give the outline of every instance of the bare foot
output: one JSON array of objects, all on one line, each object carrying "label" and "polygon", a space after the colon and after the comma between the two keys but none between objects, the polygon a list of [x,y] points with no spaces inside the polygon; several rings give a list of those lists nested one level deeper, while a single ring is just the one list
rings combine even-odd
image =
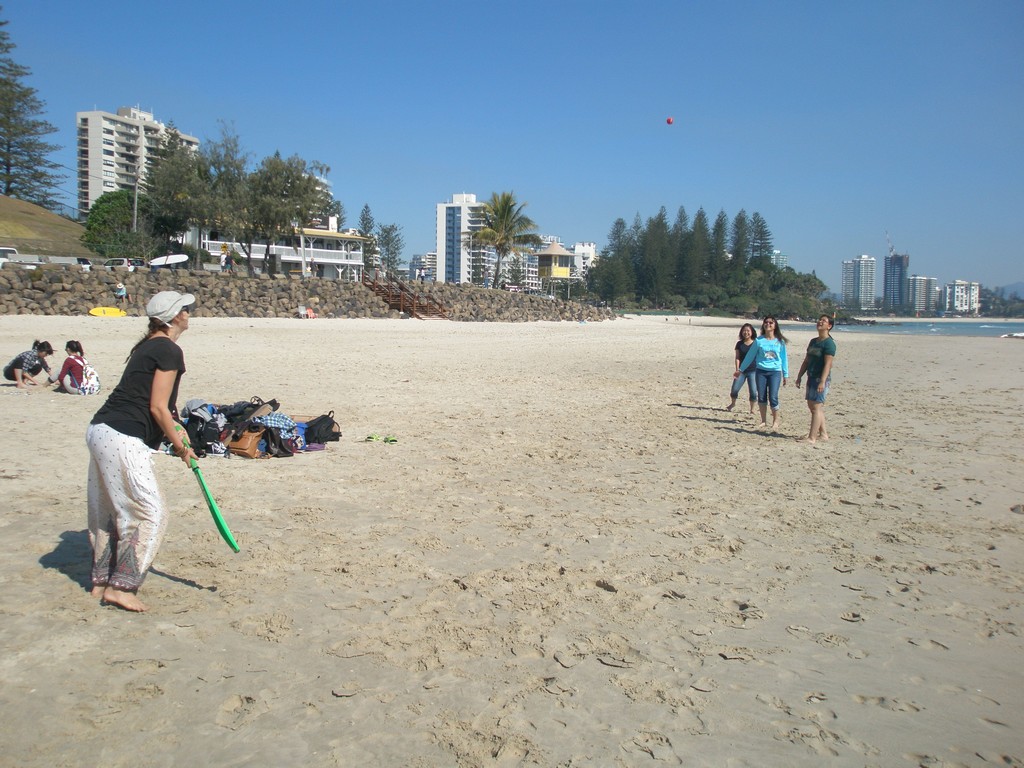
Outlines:
[{"label": "bare foot", "polygon": [[781,425],[781,417],[774,417],[771,427],[771,431],[776,432]]},{"label": "bare foot", "polygon": [[797,439],[796,442],[801,443],[814,444],[816,440],[808,436],[804,436]]},{"label": "bare foot", "polygon": [[767,429],[767,424],[764,422],[760,422],[755,429],[759,430],[763,430]]},{"label": "bare foot", "polygon": [[724,409],[727,411],[732,411],[735,405],[735,403],[733,403],[731,404]]},{"label": "bare foot", "polygon": [[825,441],[829,440],[829,436],[825,433],[823,432],[819,432],[818,439],[818,440]]},{"label": "bare foot", "polygon": [[104,592],[107,588],[106,585],[94,585],[91,591],[91,597],[102,599]]},{"label": "bare foot", "polygon": [[138,599],[137,595],[133,592],[123,591],[111,586],[107,586],[103,594],[103,601],[133,612],[143,612],[147,610],[147,606]]}]

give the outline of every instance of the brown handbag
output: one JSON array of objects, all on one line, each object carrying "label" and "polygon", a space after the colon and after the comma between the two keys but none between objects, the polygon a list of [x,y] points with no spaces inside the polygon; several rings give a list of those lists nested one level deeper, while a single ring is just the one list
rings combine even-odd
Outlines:
[{"label": "brown handbag", "polygon": [[263,434],[263,427],[253,431],[245,431],[238,435],[226,445],[230,453],[249,458],[257,458],[261,455],[258,446]]}]

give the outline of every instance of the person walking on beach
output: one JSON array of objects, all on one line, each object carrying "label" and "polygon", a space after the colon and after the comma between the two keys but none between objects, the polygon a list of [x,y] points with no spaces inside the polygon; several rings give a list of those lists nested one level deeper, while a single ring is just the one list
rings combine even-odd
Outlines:
[{"label": "person walking on beach", "polygon": [[147,302],[148,328],[142,339],[130,351],[122,378],[92,420],[85,436],[90,455],[88,478],[88,518],[89,536],[93,551],[92,596],[130,611],[144,612],[147,608],[136,595],[157,553],[167,524],[167,509],[156,482],[151,453],[165,439],[187,467],[197,456],[184,440],[185,432],[179,425],[176,402],[181,375],[185,372],[184,356],[176,341],[187,328],[194,295],[162,290]]},{"label": "person walking on beach", "polygon": [[750,414],[754,413],[757,400],[756,385],[756,372],[753,365],[744,371],[740,366],[747,352],[756,339],[756,331],[750,323],[746,323],[741,326],[739,333],[739,339],[735,346],[735,353],[734,358],[735,364],[734,381],[731,388],[731,403],[725,410],[732,411],[736,404],[739,393],[743,386],[744,380],[747,384],[750,406]]},{"label": "person walking on beach", "polygon": [[52,376],[50,368],[46,360],[54,351],[49,342],[36,340],[33,344],[31,349],[18,355],[5,366],[3,372],[5,378],[9,381],[14,381],[17,388],[25,388],[38,385],[33,377],[45,370],[48,376]]},{"label": "person walking on beach", "polygon": [[767,410],[770,404],[772,413],[772,431],[776,431],[781,424],[780,408],[778,399],[780,386],[787,386],[789,375],[786,340],[774,316],[766,316],[762,323],[761,334],[749,348],[743,361],[734,376],[738,378],[741,371],[746,370],[752,365],[756,366],[756,378],[760,419],[758,429],[766,429]]},{"label": "person walking on beach", "polygon": [[806,354],[795,382],[798,389],[805,371],[808,377],[805,397],[811,417],[808,435],[797,440],[800,442],[814,443],[818,440],[829,440],[826,429],[824,407],[830,384],[830,373],[836,352],[836,345],[830,334],[835,321],[824,313],[817,320],[817,337],[809,342]]}]

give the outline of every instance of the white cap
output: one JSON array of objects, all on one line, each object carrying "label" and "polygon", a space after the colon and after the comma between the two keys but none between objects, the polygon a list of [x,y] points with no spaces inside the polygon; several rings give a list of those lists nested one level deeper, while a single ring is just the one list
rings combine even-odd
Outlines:
[{"label": "white cap", "polygon": [[148,317],[155,318],[167,324],[184,308],[195,303],[195,297],[191,294],[184,294],[174,291],[162,291],[153,296],[147,304],[146,311]]}]

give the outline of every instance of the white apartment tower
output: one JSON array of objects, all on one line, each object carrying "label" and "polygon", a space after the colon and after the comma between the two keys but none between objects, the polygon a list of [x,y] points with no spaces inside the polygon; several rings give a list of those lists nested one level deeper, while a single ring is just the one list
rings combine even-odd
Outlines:
[{"label": "white apartment tower", "polygon": [[937,290],[937,278],[913,275],[907,279],[908,304],[915,313],[932,313],[935,309]]},{"label": "white apartment tower", "polygon": [[[123,189],[134,190],[136,183],[143,184],[161,140],[167,129],[163,123],[155,120],[152,114],[130,107],[120,107],[116,114],[100,111],[77,112],[78,206],[80,215],[84,216],[92,205],[102,194]],[[199,140],[181,133],[183,144],[198,150]]]},{"label": "white apartment tower", "polygon": [[945,311],[959,314],[976,316],[980,310],[980,283],[961,280],[956,280],[944,286],[942,301]]},{"label": "white apartment tower", "polygon": [[868,255],[862,255],[854,259],[842,262],[842,303],[848,308],[860,310],[870,310],[875,308],[875,289],[876,259]]},{"label": "white apartment tower", "polygon": [[493,249],[480,247],[472,243],[471,233],[483,229],[483,218],[482,205],[477,202],[476,194],[453,194],[451,201],[437,204],[436,235],[436,278],[437,282],[488,284],[493,272],[496,260]]}]

